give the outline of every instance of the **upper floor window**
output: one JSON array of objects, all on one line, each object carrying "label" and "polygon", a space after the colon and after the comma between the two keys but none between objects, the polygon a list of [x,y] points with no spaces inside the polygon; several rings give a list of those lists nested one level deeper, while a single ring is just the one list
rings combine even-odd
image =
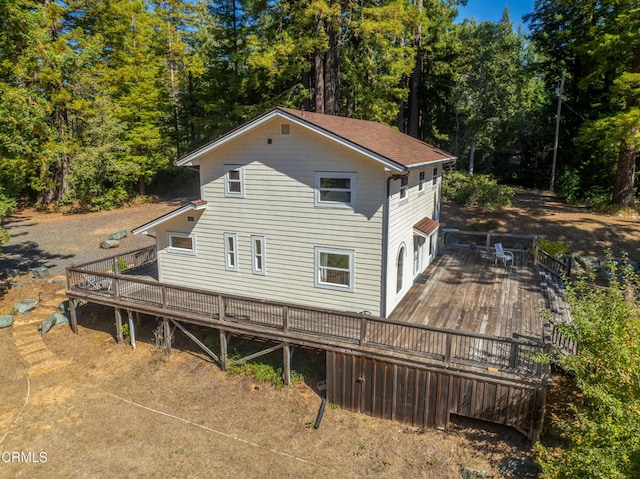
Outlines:
[{"label": "upper floor window", "polygon": [[184,233],[172,232],[168,232],[168,246],[167,251],[173,253],[192,254],[196,254],[195,241],[195,237],[192,235]]},{"label": "upper floor window", "polygon": [[419,174],[418,188],[418,192],[424,192],[425,186],[425,180],[426,176],[425,171],[420,171]]},{"label": "upper floor window", "polygon": [[356,182],[356,173],[328,172],[315,172],[315,206],[334,207],[351,207],[355,205]]},{"label": "upper floor window", "polygon": [[438,168],[434,168],[433,171],[433,176],[432,183],[434,186],[437,185],[438,179]]},{"label": "upper floor window", "polygon": [[225,197],[237,197],[244,198],[244,167],[240,165],[225,165]]},{"label": "upper floor window", "polygon": [[402,176],[400,179],[400,201],[402,201],[407,200],[408,196],[408,186],[409,180],[408,176]]}]

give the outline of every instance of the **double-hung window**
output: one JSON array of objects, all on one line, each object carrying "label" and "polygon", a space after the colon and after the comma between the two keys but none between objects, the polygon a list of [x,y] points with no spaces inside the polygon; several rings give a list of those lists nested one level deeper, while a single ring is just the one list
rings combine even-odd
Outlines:
[{"label": "double-hung window", "polygon": [[353,207],[355,203],[356,185],[356,173],[330,172],[315,172],[315,206],[320,207]]},{"label": "double-hung window", "polygon": [[237,234],[233,233],[224,233],[224,243],[225,265],[225,269],[228,271],[238,271],[238,261],[237,238]]},{"label": "double-hung window", "polygon": [[316,247],[315,250],[315,267],[316,271],[315,286],[322,288],[350,291],[354,291],[354,252],[350,250]]},{"label": "double-hung window", "polygon": [[196,251],[195,236],[191,234],[182,233],[176,232],[168,232],[168,246],[167,251],[173,253],[188,254],[195,255]]},{"label": "double-hung window", "polygon": [[400,179],[400,189],[399,193],[400,193],[399,197],[401,202],[406,201],[408,198],[408,176],[402,176]]},{"label": "double-hung window", "polygon": [[423,193],[425,189],[425,179],[426,175],[425,171],[421,171],[419,172],[418,191],[419,193]]},{"label": "double-hung window", "polygon": [[255,274],[262,275],[266,274],[265,240],[265,236],[251,236],[252,252],[252,272]]},{"label": "double-hung window", "polygon": [[225,186],[225,197],[235,197],[244,198],[245,194],[244,185],[244,167],[240,165],[225,165],[225,174],[224,178]]},{"label": "double-hung window", "polygon": [[438,181],[438,168],[433,168],[433,177],[432,182],[433,186],[436,186]]}]

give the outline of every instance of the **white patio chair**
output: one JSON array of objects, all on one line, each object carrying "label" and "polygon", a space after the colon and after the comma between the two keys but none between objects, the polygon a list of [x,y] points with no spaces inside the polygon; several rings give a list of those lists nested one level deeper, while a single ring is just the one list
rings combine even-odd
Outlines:
[{"label": "white patio chair", "polygon": [[508,263],[511,262],[512,267],[514,264],[514,257],[513,253],[508,251],[504,251],[501,243],[496,243],[495,246],[496,255],[494,263],[495,265],[499,259],[503,261],[505,269],[507,269]]}]

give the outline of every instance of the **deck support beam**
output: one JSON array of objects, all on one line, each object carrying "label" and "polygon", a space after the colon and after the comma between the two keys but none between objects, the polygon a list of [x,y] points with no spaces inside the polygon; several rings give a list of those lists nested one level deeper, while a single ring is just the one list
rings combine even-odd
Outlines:
[{"label": "deck support beam", "polygon": [[187,336],[193,341],[219,364],[221,363],[221,359],[212,351],[201,341],[185,328],[178,322],[172,319],[170,321],[177,327]]},{"label": "deck support beam", "polygon": [[277,350],[284,347],[284,343],[279,345],[275,346],[255,353],[240,359],[230,362],[227,366],[229,367],[246,362],[261,356],[268,354]]},{"label": "deck support beam", "polygon": [[136,347],[135,328],[133,317],[133,313],[131,310],[127,310],[128,316],[129,332],[130,340],[130,344],[133,349],[137,348]]},{"label": "deck support beam", "polygon": [[228,366],[228,356],[227,352],[228,342],[228,335],[222,328],[219,332],[220,354],[219,363],[222,371],[226,371]]},{"label": "deck support beam", "polygon": [[163,332],[163,348],[165,356],[171,356],[171,349],[172,335],[169,320],[165,317],[162,318]]},{"label": "deck support beam", "polygon": [[116,340],[117,344],[122,344],[124,341],[122,327],[122,310],[119,308],[115,308],[115,314],[116,336]]},{"label": "deck support beam", "polygon": [[68,302],[69,306],[70,317],[71,323],[71,328],[73,332],[73,333],[78,334],[77,321],[77,313],[76,309],[75,300],[71,297]]},{"label": "deck support beam", "polygon": [[289,388],[291,385],[291,357],[294,350],[290,347],[289,343],[283,343],[283,380],[285,387]]}]

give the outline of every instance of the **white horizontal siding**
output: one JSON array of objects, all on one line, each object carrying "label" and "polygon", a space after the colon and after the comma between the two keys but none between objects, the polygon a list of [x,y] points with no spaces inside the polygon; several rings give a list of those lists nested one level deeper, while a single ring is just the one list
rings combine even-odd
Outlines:
[{"label": "white horizontal siding", "polygon": [[[280,136],[281,118],[264,125],[237,139],[202,160],[200,167],[203,199],[209,202],[193,229],[197,243],[197,255],[191,258],[167,252],[162,239],[165,230],[176,231],[187,225],[170,223],[161,225],[163,232],[157,231],[162,280],[166,282],[230,293],[324,308],[352,311],[367,310],[379,315],[381,299],[382,215],[386,189],[384,166],[293,124],[290,135]],[[328,290],[315,287],[314,246],[351,250],[355,252],[355,287],[353,292]],[[318,208],[314,206],[314,175],[316,171],[356,172],[356,196],[354,208]],[[224,168],[225,164],[244,165],[244,198],[224,198]],[[266,276],[252,274],[251,235],[260,235],[266,238]],[[238,237],[239,272],[225,271],[223,233],[236,233]]]},{"label": "white horizontal siding", "polygon": [[[386,292],[386,314],[389,315],[412,285],[414,276],[413,253],[413,226],[421,219],[425,217],[436,219],[440,192],[440,180],[438,176],[436,185],[432,185],[433,175],[433,167],[428,167],[423,170],[414,170],[409,173],[408,196],[406,200],[400,202],[400,180],[392,180],[390,184],[390,195],[389,232],[387,245]],[[400,248],[403,243],[405,247],[404,270],[403,276],[402,289],[399,293],[396,292],[397,268],[396,264]],[[423,250],[422,263],[420,267],[421,272],[428,264],[429,245],[426,241]],[[418,191],[419,172],[424,170],[426,179],[423,193]]]}]

